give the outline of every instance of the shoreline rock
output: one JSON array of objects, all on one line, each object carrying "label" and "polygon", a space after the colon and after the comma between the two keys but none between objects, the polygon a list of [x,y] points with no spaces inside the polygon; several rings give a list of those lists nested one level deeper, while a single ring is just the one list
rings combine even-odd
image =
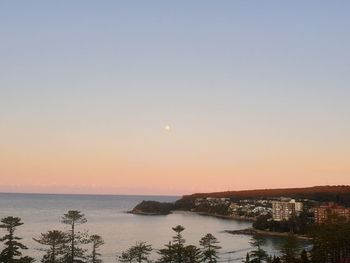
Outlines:
[{"label": "shoreline rock", "polygon": [[[233,230],[225,230],[224,232],[235,235],[252,235],[250,236],[257,235],[274,237],[286,237],[290,235],[290,233],[282,232],[276,232],[259,230],[252,228],[245,228],[247,229]],[[311,238],[307,236],[302,235],[298,235],[294,234],[295,237],[302,240],[311,240]]]},{"label": "shoreline rock", "polygon": [[256,220],[256,218],[240,216],[229,215],[225,215],[215,214],[203,212],[193,212],[200,215],[207,216],[217,217],[218,218],[230,220],[235,220],[244,221],[255,222]]}]

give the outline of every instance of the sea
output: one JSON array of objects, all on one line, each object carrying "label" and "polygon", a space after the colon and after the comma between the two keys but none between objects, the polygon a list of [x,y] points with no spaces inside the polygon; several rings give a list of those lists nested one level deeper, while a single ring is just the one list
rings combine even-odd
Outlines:
[{"label": "sea", "polygon": [[[107,263],[117,262],[117,258],[120,254],[138,241],[146,242],[154,248],[151,258],[156,260],[158,250],[170,241],[174,235],[172,228],[177,225],[184,226],[183,236],[188,244],[199,245],[199,239],[208,233],[213,234],[220,241],[220,262],[241,262],[250,248],[249,242],[251,237],[244,235],[233,235],[225,232],[225,230],[234,230],[243,229],[251,226],[252,222],[224,219],[200,215],[190,212],[177,212],[164,216],[155,216],[137,215],[126,213],[143,200],[153,200],[163,202],[173,202],[181,197],[175,196],[138,196],[116,195],[75,195],[53,194],[28,194],[0,193],[0,218],[11,216],[20,217],[24,224],[16,229],[16,235],[22,238],[22,242],[29,248],[22,254],[32,256],[39,262],[43,255],[41,250],[43,246],[34,241],[33,238],[39,238],[40,234],[50,230],[58,230],[67,231],[68,227],[60,222],[62,217],[68,210],[78,210],[85,214],[88,223],[78,226],[78,231],[87,231],[90,235],[97,234],[103,237],[105,243],[100,249],[103,261]],[[265,239],[265,249],[271,254],[277,254],[284,238],[274,238]],[[5,235],[5,230],[0,228],[0,236]]]}]

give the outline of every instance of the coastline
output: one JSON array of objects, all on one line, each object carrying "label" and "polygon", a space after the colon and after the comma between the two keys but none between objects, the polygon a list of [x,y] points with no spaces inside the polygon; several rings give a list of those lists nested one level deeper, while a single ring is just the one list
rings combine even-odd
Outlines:
[{"label": "coastline", "polygon": [[130,210],[132,211],[125,211],[125,213],[137,215],[148,216],[165,216],[170,214],[173,212],[165,213],[156,213],[146,212],[138,211],[134,211]]},{"label": "coastline", "polygon": [[[252,227],[243,229],[235,230],[226,230],[222,231],[233,235],[247,235],[251,236],[258,235],[268,237],[287,237],[291,234],[290,233],[284,232],[279,232],[267,231],[255,229]],[[242,221],[253,222],[257,220],[254,218],[243,217],[237,216],[228,216],[222,215],[203,212],[199,212],[184,210],[174,210],[169,213],[170,214],[174,212],[182,212],[191,213],[203,216],[214,217],[221,219]],[[139,211],[136,212],[130,211],[127,212],[130,213],[137,215],[150,216],[163,216],[168,214],[151,213],[147,213]],[[297,239],[304,240],[311,240],[311,238],[307,236],[294,234],[294,235]]]},{"label": "coastline", "polygon": [[203,216],[214,217],[222,219],[230,220],[245,221],[251,222],[255,222],[256,220],[255,218],[239,216],[228,216],[217,214],[210,213],[204,212],[200,212],[184,210],[173,210],[168,213],[157,213],[145,212],[138,210],[134,210],[136,211],[131,210],[126,212],[129,213],[137,215],[150,215],[148,216],[157,215],[166,215],[171,214],[175,212],[182,212],[191,213]]},{"label": "coastline", "polygon": [[[235,235],[257,235],[273,237],[286,237],[290,235],[290,233],[282,232],[276,232],[260,230],[252,228],[245,228],[247,229],[235,230],[225,230],[224,232]],[[304,240],[311,240],[311,238],[307,236],[294,234],[294,235],[297,239]]]},{"label": "coastline", "polygon": [[200,215],[207,216],[215,217],[223,219],[232,220],[244,221],[255,222],[256,220],[256,218],[240,216],[227,216],[218,214],[214,214],[205,212],[199,212],[189,211]]},{"label": "coastline", "polygon": [[191,213],[203,216],[214,217],[222,219],[231,220],[243,221],[254,222],[256,221],[256,218],[247,217],[241,216],[228,216],[217,214],[210,213],[204,212],[200,212],[185,210],[172,210],[168,213],[160,213],[144,212],[140,210],[132,210],[130,211],[125,211],[128,213],[138,215],[150,215],[148,216],[157,215],[166,215],[171,214],[175,212],[182,212]]}]

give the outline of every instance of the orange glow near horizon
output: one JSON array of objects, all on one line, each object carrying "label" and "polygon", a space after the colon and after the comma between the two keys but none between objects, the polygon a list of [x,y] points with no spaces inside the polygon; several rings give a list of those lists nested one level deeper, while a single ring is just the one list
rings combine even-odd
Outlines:
[{"label": "orange glow near horizon", "polygon": [[121,194],[145,194],[178,195],[201,192],[264,188],[289,187],[297,187],[332,184],[348,184],[350,169],[346,149],[337,148],[338,155],[333,154],[336,150],[330,151],[329,144],[321,148],[315,145],[295,144],[275,140],[275,144],[268,142],[247,140],[233,141],[227,141],[219,136],[207,140],[198,136],[188,137],[175,131],[165,135],[161,129],[153,135],[124,136],[122,140],[111,137],[87,138],[81,135],[55,137],[40,137],[17,138],[12,133],[13,140],[8,140],[3,146],[0,152],[0,173],[4,175],[0,184],[0,191],[23,192]]}]

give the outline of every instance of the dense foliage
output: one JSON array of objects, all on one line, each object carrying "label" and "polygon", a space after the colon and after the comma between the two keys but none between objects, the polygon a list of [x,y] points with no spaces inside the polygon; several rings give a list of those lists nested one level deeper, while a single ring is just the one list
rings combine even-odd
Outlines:
[{"label": "dense foliage", "polygon": [[0,242],[3,242],[5,248],[1,251],[0,256],[0,263],[16,263],[18,262],[27,263],[33,262],[33,259],[29,257],[22,257],[22,252],[20,251],[28,248],[20,242],[21,238],[16,236],[15,235],[15,231],[17,227],[23,225],[20,218],[10,216],[2,219],[1,220],[0,228],[7,230],[7,234],[1,238],[0,237]]},{"label": "dense foliage", "polygon": [[350,223],[335,223],[331,224],[327,224],[315,226],[312,232],[313,240],[313,246],[312,257],[316,263],[316,261],[326,263],[350,262]]},{"label": "dense foliage", "polygon": [[137,214],[154,214],[165,215],[170,213],[175,207],[173,203],[160,202],[154,201],[143,201],[137,205],[131,212]]},{"label": "dense foliage", "polygon": [[176,202],[175,206],[180,209],[188,209],[194,208],[194,200],[197,198],[213,197],[220,198],[229,198],[233,201],[238,201],[244,199],[264,199],[268,198],[275,197],[287,196],[294,199],[308,199],[317,201],[322,202],[334,202],[346,206],[350,207],[350,186],[315,186],[317,187],[297,188],[275,189],[249,190],[241,191],[231,191],[211,193],[204,193],[196,194],[185,196]]},{"label": "dense foliage", "polygon": [[70,210],[63,216],[61,222],[65,224],[70,226],[70,230],[68,234],[67,233],[69,244],[66,249],[65,256],[65,261],[68,263],[82,262],[86,259],[85,250],[79,246],[82,244],[86,244],[88,241],[87,237],[87,233],[78,232],[76,229],[77,226],[83,224],[87,222],[87,220],[84,215],[80,211],[74,210]]},{"label": "dense foliage", "polygon": [[313,221],[310,219],[310,215],[306,212],[302,212],[300,215],[288,220],[278,221],[273,221],[270,215],[264,215],[257,217],[257,220],[253,224],[253,228],[260,230],[264,230],[276,232],[287,233],[291,233],[305,235],[310,232],[311,225],[313,225]]},{"label": "dense foliage", "polygon": [[179,225],[171,229],[176,233],[173,237],[172,241],[165,245],[165,248],[161,249],[158,252],[161,258],[156,262],[161,263],[196,263],[201,262],[216,263],[218,258],[218,252],[219,248],[217,239],[213,235],[209,233],[202,238],[199,242],[201,249],[193,245],[186,245],[186,242],[181,233],[186,229],[183,226]]},{"label": "dense foliage", "polygon": [[229,205],[227,204],[221,204],[211,205],[207,203],[205,203],[196,207],[196,208],[192,210],[196,212],[201,212],[210,214],[215,215],[224,215],[224,216],[229,214]]},{"label": "dense foliage", "polygon": [[89,243],[93,244],[92,245],[92,250],[91,255],[88,256],[90,262],[93,263],[101,263],[102,261],[100,258],[101,254],[99,252],[99,247],[103,245],[104,245],[104,241],[101,236],[94,234],[96,235],[91,235],[89,239]]},{"label": "dense foliage", "polygon": [[144,242],[137,242],[136,244],[127,250],[123,252],[122,253],[118,258],[120,262],[130,263],[135,262],[140,263],[145,262],[149,262],[149,254],[150,254],[152,250],[152,246]]},{"label": "dense foliage", "polygon": [[54,263],[63,261],[63,257],[66,253],[67,248],[67,244],[69,241],[68,235],[62,231],[56,230],[51,230],[53,231],[49,231],[46,233],[42,233],[40,237],[38,238],[34,238],[34,240],[40,244],[45,246],[45,248],[41,250],[45,252],[47,252],[46,253],[42,259],[42,263]]}]

